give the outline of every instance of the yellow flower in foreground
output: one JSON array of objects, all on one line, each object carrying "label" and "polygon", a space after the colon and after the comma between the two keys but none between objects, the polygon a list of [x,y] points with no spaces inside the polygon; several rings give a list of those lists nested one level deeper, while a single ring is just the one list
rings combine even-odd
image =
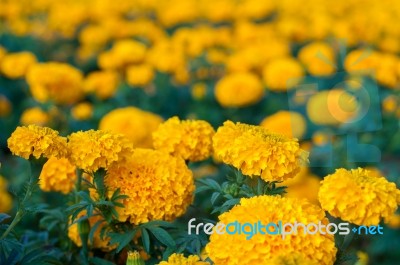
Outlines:
[{"label": "yellow flower in foreground", "polygon": [[74,106],[71,110],[72,117],[77,120],[86,120],[91,118],[93,114],[93,106],[91,103],[87,102],[82,102],[84,103],[80,103]]},{"label": "yellow flower in foreground", "polygon": [[280,59],[275,59],[268,63],[263,70],[263,79],[268,89],[272,91],[280,92],[292,89],[297,85],[300,80],[304,75],[304,71],[300,63],[296,60],[292,58],[278,58]]},{"label": "yellow flower in foreground", "polygon": [[204,160],[211,156],[212,150],[212,137],[215,132],[211,125],[208,122],[200,120],[186,120],[180,121],[178,117],[174,117],[161,124],[153,134],[153,144],[155,149],[163,151],[175,156],[181,156],[184,160],[195,161],[199,161]]},{"label": "yellow flower in foreground", "polygon": [[190,256],[186,258],[183,254],[179,254],[173,253],[168,259],[168,261],[163,261],[158,264],[159,265],[209,265],[210,263],[208,262],[200,261],[200,259],[198,256],[194,255],[190,255]]},{"label": "yellow flower in foreground", "polygon": [[44,164],[41,173],[39,177],[39,187],[44,191],[55,191],[60,192],[66,194],[72,191],[74,187],[75,183],[77,179],[76,171],[76,167],[70,163],[68,159],[64,158],[59,159],[52,157]]},{"label": "yellow flower in foreground", "polygon": [[359,225],[378,225],[381,219],[390,217],[396,210],[400,201],[400,192],[394,183],[389,182],[382,176],[373,171],[360,168],[351,170],[341,169],[337,169],[335,173],[327,176],[322,182],[319,193],[319,200],[323,209],[329,212],[332,216],[341,218],[343,220]]},{"label": "yellow flower in foreground", "polygon": [[153,80],[154,76],[154,71],[150,64],[143,64],[141,65],[137,65],[131,66],[127,68],[126,75],[127,83],[132,86],[143,86],[147,85]]},{"label": "yellow flower in foreground", "polygon": [[83,77],[82,73],[77,69],[67,64],[54,62],[47,63],[43,63],[37,64],[31,67],[27,74],[27,81],[34,99],[42,103],[49,101],[53,101],[58,104],[73,104],[83,97],[83,86],[82,88]]},{"label": "yellow flower in foreground", "polygon": [[114,96],[117,90],[119,82],[119,77],[117,72],[113,71],[96,71],[90,73],[85,79],[83,83],[83,88],[86,93],[91,93],[95,94],[97,98],[102,99],[107,99]]},{"label": "yellow flower in foreground", "polygon": [[15,79],[24,77],[27,72],[32,65],[36,64],[37,61],[35,55],[30,52],[20,52],[18,53],[14,53],[6,54],[2,59],[0,63],[0,72],[1,72],[7,77],[13,79]]},{"label": "yellow flower in foreground", "polygon": [[53,157],[64,157],[68,155],[67,144],[66,138],[58,135],[58,132],[50,128],[37,126],[38,125],[31,125],[27,126],[17,127],[16,129],[7,140],[8,147],[13,154],[21,157],[27,160],[32,155],[36,158],[43,156],[48,158]]},{"label": "yellow flower in foreground", "polygon": [[123,222],[128,221],[134,224],[144,223],[153,220],[165,220],[170,221],[180,216],[185,213],[186,209],[193,201],[194,182],[192,173],[188,168],[182,158],[170,156],[169,154],[160,151],[147,149],[135,149],[132,155],[123,163],[117,163],[110,167],[105,178],[105,184],[112,192],[117,189],[120,189],[121,193],[130,197],[123,200],[124,208],[116,208],[119,215],[119,221]]},{"label": "yellow flower in foreground", "polygon": [[300,138],[301,139],[306,131],[306,121],[304,117],[300,113],[288,111],[279,111],[274,114],[267,117],[260,123],[260,126],[264,127],[269,130],[273,132],[282,134],[288,137]]},{"label": "yellow flower in foreground", "polygon": [[[210,238],[210,243],[206,246],[206,250],[209,256],[215,265],[242,265],[265,264],[281,264],[272,262],[277,261],[277,257],[284,257],[290,260],[293,257],[300,257],[304,264],[312,264],[312,262],[322,265],[331,265],[335,262],[336,249],[333,235],[328,233],[323,234],[318,232],[314,234],[305,234],[303,228],[299,226],[298,233],[286,234],[284,240],[280,234],[273,235],[257,233],[250,238],[245,233],[225,234],[213,233]],[[235,206],[229,211],[219,216],[219,222],[225,224],[237,222],[241,224],[248,223],[252,224],[260,222],[264,225],[271,223],[277,224],[282,220],[282,224],[289,223],[300,222],[306,224],[313,223],[317,224],[320,222],[325,225],[329,222],[321,208],[304,200],[265,195],[249,198],[241,199],[240,204]],[[278,231],[272,225],[268,231]],[[248,228],[246,231],[250,232]]]},{"label": "yellow flower in foreground", "polygon": [[99,129],[104,130],[111,131],[115,133],[123,134],[132,142],[134,147],[152,148],[152,134],[163,120],[161,117],[156,114],[142,110],[138,108],[132,107],[127,107],[123,108],[115,109],[105,115],[101,120],[99,125]]},{"label": "yellow flower in foreground", "polygon": [[42,126],[47,125],[50,119],[49,114],[44,111],[39,107],[34,107],[32,108],[26,109],[22,114],[20,119],[20,123],[23,125],[29,125],[34,124],[40,126]]},{"label": "yellow flower in foreground", "polygon": [[279,181],[294,177],[299,171],[302,164],[307,158],[308,154],[304,151],[300,149],[298,141],[279,134],[272,133],[260,126],[256,126],[239,123],[234,123],[230,121],[226,121],[223,126],[219,127],[213,138],[213,147],[216,158],[241,170],[244,175],[253,176],[258,176],[267,181]]},{"label": "yellow flower in foreground", "polygon": [[268,264],[271,265],[319,265],[319,263],[315,261],[305,258],[302,254],[298,253],[292,255],[288,255],[284,254],[274,257]]},{"label": "yellow flower in foreground", "polygon": [[305,66],[310,74],[318,76],[322,76],[329,75],[334,73],[336,69],[335,64],[336,64],[335,55],[333,48],[326,43],[320,42],[314,42],[303,47],[299,52],[298,58]]},{"label": "yellow flower in foreground", "polygon": [[99,130],[91,130],[87,131],[79,131],[68,136],[68,147],[71,153],[70,156],[71,161],[78,167],[86,171],[91,172],[96,171],[100,168],[106,169],[113,163],[117,161],[124,160],[126,157],[131,155],[132,147],[128,140],[122,135]]},{"label": "yellow flower in foreground", "polygon": [[215,89],[215,96],[217,101],[224,107],[243,107],[254,104],[260,101],[265,94],[265,90],[261,82],[257,76],[251,73],[233,73],[224,77],[217,82]]},{"label": "yellow flower in foreground", "polygon": [[[101,231],[104,226],[107,223],[103,220],[104,222],[99,225],[94,233],[93,238],[93,243],[94,244],[90,245],[90,240],[88,240],[88,243],[91,248],[97,248],[107,252],[112,250],[116,248],[118,246],[109,244],[110,240],[111,239],[106,237],[102,238],[101,235]],[[79,231],[78,223],[75,223],[68,227],[68,236],[78,247],[82,247],[82,240]],[[97,214],[90,217],[88,219],[90,227],[93,227],[97,222],[102,221],[102,217],[101,216]],[[83,211],[78,214],[77,218],[81,218],[85,216],[87,211]],[[96,214],[96,212],[93,213]]]}]

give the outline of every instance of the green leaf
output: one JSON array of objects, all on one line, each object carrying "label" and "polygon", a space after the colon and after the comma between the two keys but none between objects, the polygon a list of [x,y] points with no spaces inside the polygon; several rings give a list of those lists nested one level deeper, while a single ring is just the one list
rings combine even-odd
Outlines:
[{"label": "green leaf", "polygon": [[218,192],[214,192],[211,197],[211,203],[213,206],[220,195],[220,193]]},{"label": "green leaf", "polygon": [[164,229],[157,227],[152,227],[148,229],[150,230],[150,232],[155,236],[158,241],[168,247],[174,247],[176,246],[175,242],[168,232],[167,233]]},{"label": "green leaf", "polygon": [[95,232],[96,232],[100,225],[100,224],[104,222],[104,220],[100,220],[98,221],[92,226],[88,237],[89,237],[89,244],[93,245],[91,244],[93,244],[93,240]]},{"label": "green leaf", "polygon": [[119,252],[127,245],[131,242],[137,231],[138,230],[134,229],[133,230],[123,234],[115,233],[109,233],[110,238],[110,243],[111,245],[116,244],[118,244],[117,251],[116,249],[117,254]]},{"label": "green leaf", "polygon": [[150,251],[150,238],[148,233],[146,229],[142,227],[141,232],[142,242],[145,250],[148,254]]}]

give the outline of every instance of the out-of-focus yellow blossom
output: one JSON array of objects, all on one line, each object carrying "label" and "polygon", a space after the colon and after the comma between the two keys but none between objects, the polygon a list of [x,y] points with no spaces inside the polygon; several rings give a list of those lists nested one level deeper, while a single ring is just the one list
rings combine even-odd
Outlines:
[{"label": "out-of-focus yellow blossom", "polygon": [[369,263],[369,257],[367,253],[361,251],[357,251],[357,255],[358,259],[356,263],[353,265],[368,265]]},{"label": "out-of-focus yellow blossom", "polygon": [[155,149],[163,151],[175,156],[181,156],[184,160],[195,161],[201,161],[210,157],[212,152],[212,138],[215,133],[214,129],[208,122],[201,120],[184,120],[180,121],[178,117],[173,117],[161,124],[153,134],[153,145]]},{"label": "out-of-focus yellow blossom", "polygon": [[146,64],[141,64],[143,65],[136,65],[128,67],[126,73],[126,80],[129,85],[134,86],[145,86],[152,82],[152,81],[154,77],[154,71],[152,67],[150,65]]},{"label": "out-of-focus yellow blossom", "polygon": [[199,100],[203,99],[206,96],[207,92],[207,87],[205,83],[195,83],[191,88],[191,94],[194,99]]},{"label": "out-of-focus yellow blossom", "polygon": [[319,200],[323,209],[329,212],[332,216],[341,218],[343,220],[359,225],[378,225],[382,218],[387,218],[395,212],[400,202],[400,190],[397,189],[395,184],[387,181],[384,177],[366,169],[359,168],[354,170],[337,169],[336,172],[324,178],[319,193]]},{"label": "out-of-focus yellow blossom", "polygon": [[201,261],[199,257],[195,255],[190,255],[190,256],[186,258],[183,254],[177,254],[175,253],[170,256],[169,255],[168,261],[163,261],[157,264],[160,265],[208,265],[211,263],[207,262]]},{"label": "out-of-focus yellow blossom", "polygon": [[67,105],[75,103],[83,97],[83,89],[82,85],[83,77],[82,73],[77,69],[67,64],[54,62],[50,62],[48,63],[42,63],[32,66],[27,73],[27,81],[34,99],[42,103],[49,101],[53,101],[57,104],[65,104]]},{"label": "out-of-focus yellow blossom", "polygon": [[107,130],[116,133],[124,134],[132,143],[134,147],[151,148],[153,147],[152,133],[158,128],[159,124],[163,121],[162,117],[161,117],[156,114],[149,112],[133,107],[126,107],[124,108],[115,109],[105,115],[100,121],[99,125],[99,129],[103,130]]},{"label": "out-of-focus yellow blossom", "polygon": [[[210,238],[210,243],[206,246],[206,250],[209,256],[215,265],[236,265],[269,264],[275,259],[280,256],[288,257],[301,255],[305,261],[315,262],[319,264],[333,265],[337,249],[336,249],[333,235],[328,233],[305,234],[299,226],[298,234],[288,234],[284,240],[280,235],[259,234],[255,234],[248,240],[247,235],[243,233],[227,234],[213,233]],[[248,198],[241,199],[240,204],[235,206],[229,211],[219,216],[219,222],[226,224],[237,222],[241,224],[248,223],[253,224],[259,222],[266,224],[271,222],[277,224],[279,220],[283,223],[299,220],[303,223],[313,223],[317,224],[320,222],[325,225],[329,222],[321,208],[304,200],[289,198],[283,198],[279,196],[269,196],[265,195]]]},{"label": "out-of-focus yellow blossom", "polygon": [[362,49],[356,49],[358,50],[354,50],[347,54],[347,55],[344,62],[344,67],[346,71],[350,72],[354,72],[362,74],[369,74],[373,73],[379,59],[379,57],[378,53],[372,50]]},{"label": "out-of-focus yellow blossom", "polygon": [[13,201],[11,196],[8,192],[7,189],[8,183],[6,179],[1,175],[0,176],[0,203],[1,201],[0,208],[0,213],[7,213],[11,210],[13,205]]},{"label": "out-of-focus yellow blossom", "polygon": [[215,87],[215,96],[217,101],[224,107],[243,107],[254,104],[260,101],[263,97],[265,93],[265,89],[264,89],[260,79],[255,75],[251,73],[233,73],[224,77],[218,81]]},{"label": "out-of-focus yellow blossom", "polygon": [[391,95],[387,97],[382,101],[382,108],[384,112],[386,112],[390,113],[395,112],[398,108],[398,101],[396,97],[392,95]]},{"label": "out-of-focus yellow blossom", "polygon": [[217,131],[213,138],[213,147],[216,157],[225,163],[233,166],[241,170],[244,175],[253,176],[258,176],[267,181],[280,181],[294,177],[299,172],[301,164],[304,164],[308,157],[308,153],[300,149],[297,139],[292,139],[280,134],[272,133],[263,127],[231,122],[227,120]]},{"label": "out-of-focus yellow blossom", "polygon": [[48,124],[50,119],[50,118],[49,114],[44,111],[39,107],[31,107],[33,108],[26,109],[22,114],[20,119],[20,123],[23,125],[30,125],[32,124],[40,126],[44,126]]},{"label": "out-of-focus yellow blossom", "polygon": [[171,0],[169,1],[160,1],[157,5],[157,17],[162,24],[167,27],[171,27],[178,24],[191,21],[198,16],[196,0]]},{"label": "out-of-focus yellow blossom", "polygon": [[145,59],[147,47],[143,43],[133,40],[125,39],[127,40],[120,40],[114,43],[113,47],[108,51],[104,52],[98,56],[98,63],[101,69],[116,69],[123,68],[131,64],[140,63]]},{"label": "out-of-focus yellow blossom", "polygon": [[1,46],[0,47],[0,63],[1,61],[7,53],[7,50]]},{"label": "out-of-focus yellow blossom", "polygon": [[79,35],[79,40],[81,44],[82,45],[88,47],[95,50],[102,47],[108,42],[110,38],[110,34],[103,26],[97,25],[89,25],[82,30]]},{"label": "out-of-focus yellow blossom", "polygon": [[327,145],[325,144],[329,143],[331,135],[324,131],[320,130],[313,133],[312,137],[312,141],[314,145],[320,146]]},{"label": "out-of-focus yellow blossom", "polygon": [[391,228],[395,229],[399,229],[400,227],[400,214],[394,214],[392,215],[384,220],[388,227],[389,226]]},{"label": "out-of-focus yellow blossom", "polygon": [[398,64],[400,64],[400,60],[398,56],[391,54],[379,54],[379,58],[376,67],[375,72],[375,76],[378,83],[385,86],[389,88],[396,89],[400,88],[400,76],[397,71]]},{"label": "out-of-focus yellow blossom", "polygon": [[348,122],[357,116],[359,111],[359,104],[357,100],[354,96],[342,89],[334,89],[330,90],[325,90],[312,95],[307,104],[307,114],[310,120],[314,123],[320,125],[337,125]]},{"label": "out-of-focus yellow blossom", "polygon": [[320,264],[316,262],[305,257],[304,256],[304,255],[300,253],[297,253],[293,254],[288,254],[290,255],[284,254],[275,257],[270,260],[268,264],[271,265],[316,265]]},{"label": "out-of-focus yellow blossom", "polygon": [[321,42],[314,42],[307,45],[302,48],[299,52],[298,58],[305,66],[307,70],[310,74],[318,76],[322,76],[329,75],[335,72],[336,68],[336,62],[335,53],[332,47],[325,43]]},{"label": "out-of-focus yellow blossom", "polygon": [[294,185],[289,185],[286,191],[287,193],[283,196],[293,198],[306,199],[312,203],[318,205],[319,205],[318,196],[318,194],[320,186],[320,180],[321,179],[316,176],[311,174],[307,174],[302,180],[301,182]]},{"label": "out-of-focus yellow blossom", "polygon": [[147,61],[157,70],[161,72],[168,73],[173,73],[176,69],[185,67],[186,63],[186,58],[182,47],[178,47],[171,42],[172,41],[164,40],[157,43],[149,49]]},{"label": "out-of-focus yellow blossom", "polygon": [[132,154],[132,144],[122,135],[100,130],[89,130],[87,131],[81,131],[73,133],[68,136],[68,147],[71,153],[70,158],[73,164],[82,169],[89,172],[97,171],[100,167],[106,169],[115,162],[122,161]]},{"label": "out-of-focus yellow blossom", "polygon": [[193,201],[194,182],[192,173],[188,168],[182,158],[172,156],[161,151],[146,149],[135,149],[132,155],[127,158],[126,162],[121,163],[117,163],[110,167],[105,178],[105,185],[112,191],[120,189],[121,193],[130,197],[123,200],[124,208],[118,207],[116,209],[119,215],[118,219],[122,222],[128,221],[133,224],[138,224],[148,222],[152,220],[165,220],[170,221],[180,216],[185,213],[186,209]]},{"label": "out-of-focus yellow blossom", "polygon": [[282,134],[288,137],[292,137],[296,138],[301,139],[306,131],[306,121],[304,117],[300,113],[288,111],[279,111],[274,114],[266,117],[260,124],[260,126],[264,127],[270,131],[277,133]]},{"label": "out-of-focus yellow blossom", "polygon": [[272,61],[265,66],[263,70],[263,79],[268,89],[273,91],[280,92],[295,88],[295,86],[299,83],[300,79],[304,76],[304,72],[303,68],[300,63],[296,60],[292,58],[279,58]]},{"label": "out-of-focus yellow blossom", "polygon": [[[102,229],[106,223],[105,221],[99,225],[94,233],[92,245],[90,245],[90,240],[88,240],[88,244],[91,248],[100,249],[104,251],[108,252],[116,248],[118,245],[110,245],[110,238],[104,237],[102,239],[101,234]],[[74,223],[68,227],[68,236],[78,247],[82,247],[82,241],[81,236],[79,230],[78,223]],[[101,216],[98,213],[94,212],[94,215],[88,218],[89,225],[92,227],[98,222],[103,220]],[[83,217],[87,215],[86,211],[83,211],[78,214],[77,219]]]},{"label": "out-of-focus yellow blossom", "polygon": [[103,100],[113,97],[118,87],[119,81],[119,77],[117,72],[110,70],[104,71],[98,71],[92,72],[84,79],[83,86],[85,93],[92,93],[96,95],[96,97]]},{"label": "out-of-focus yellow blossom", "polygon": [[7,54],[1,59],[0,64],[0,72],[5,76],[9,78],[14,79],[21,78],[25,76],[31,66],[32,67],[37,62],[36,58],[34,54],[30,52],[19,52],[17,53],[11,53]]},{"label": "out-of-focus yellow blossom", "polygon": [[71,110],[72,117],[77,120],[86,120],[90,119],[93,115],[93,106],[91,103],[87,102],[83,102],[74,106]]},{"label": "out-of-focus yellow blossom", "polygon": [[29,159],[32,154],[35,158],[39,158],[42,156],[49,158],[52,157],[58,157],[56,158],[64,157],[68,155],[67,144],[66,138],[58,135],[58,132],[50,128],[37,126],[38,125],[30,125],[26,126],[20,126],[16,128],[16,129],[7,140],[8,147],[13,154],[21,157],[25,159]]},{"label": "out-of-focus yellow blossom", "polygon": [[8,98],[2,95],[0,95],[0,117],[5,117],[7,116],[11,113],[12,107],[11,103],[8,99]]},{"label": "out-of-focus yellow blossom", "polygon": [[76,167],[71,164],[67,158],[62,158],[58,159],[54,157],[52,157],[44,164],[41,173],[39,177],[39,187],[44,191],[55,191],[60,192],[64,194],[68,194],[73,190],[75,183],[77,179],[76,171]]}]

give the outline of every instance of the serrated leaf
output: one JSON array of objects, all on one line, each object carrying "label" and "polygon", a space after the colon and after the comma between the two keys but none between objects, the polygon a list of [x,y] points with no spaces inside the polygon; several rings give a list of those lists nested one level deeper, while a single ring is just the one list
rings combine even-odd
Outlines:
[{"label": "serrated leaf", "polygon": [[211,197],[211,203],[213,206],[220,195],[220,193],[218,192],[214,192]]},{"label": "serrated leaf", "polygon": [[156,238],[158,241],[168,247],[174,247],[176,246],[175,242],[168,232],[167,233],[164,229],[157,227],[152,227],[148,229]]}]

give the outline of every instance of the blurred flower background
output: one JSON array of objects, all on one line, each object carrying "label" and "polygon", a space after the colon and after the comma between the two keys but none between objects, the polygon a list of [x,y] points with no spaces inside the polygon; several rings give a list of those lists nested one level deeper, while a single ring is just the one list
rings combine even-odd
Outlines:
[{"label": "blurred flower background", "polygon": [[[400,2],[393,0],[314,0],[304,1],[282,0],[126,0],[0,0],[0,264],[245,264],[400,264],[400,190]],[[236,236],[187,235],[187,221],[192,218],[210,221],[279,221],[280,215],[309,221],[324,220],[349,222],[356,226],[382,224],[384,235],[360,235],[341,237],[299,236],[284,244],[278,239],[262,238],[249,240]]]}]

